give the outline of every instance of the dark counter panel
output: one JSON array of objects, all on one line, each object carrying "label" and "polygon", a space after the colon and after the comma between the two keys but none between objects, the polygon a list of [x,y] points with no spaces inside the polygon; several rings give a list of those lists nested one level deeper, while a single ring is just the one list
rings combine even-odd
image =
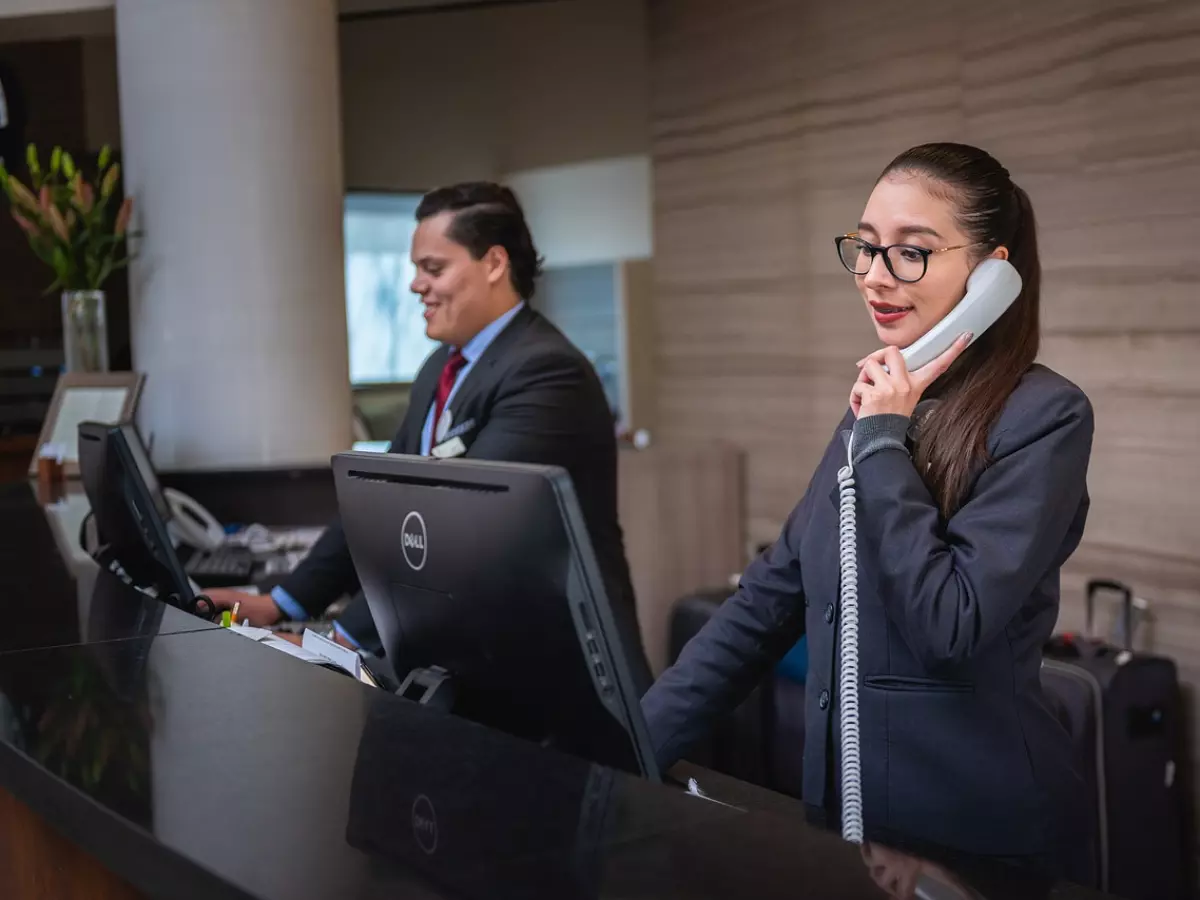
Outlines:
[{"label": "dark counter panel", "polygon": [[[370,688],[164,606],[96,568],[70,539],[81,511],[69,505],[41,508],[28,484],[0,490],[0,604],[6,627],[0,630],[0,788],[66,838],[77,854],[60,842],[55,871],[88,870],[89,857],[112,872],[112,884],[172,900],[451,897],[473,900],[605,898],[883,898],[877,883],[895,876],[941,880],[946,898],[946,879],[967,879],[989,900],[1099,897],[1071,886],[1053,886],[982,861],[956,859],[943,866],[881,847],[867,853],[806,822],[801,804],[700,772],[715,803],[527,743]],[[14,842],[0,832],[0,841],[11,854]]]}]

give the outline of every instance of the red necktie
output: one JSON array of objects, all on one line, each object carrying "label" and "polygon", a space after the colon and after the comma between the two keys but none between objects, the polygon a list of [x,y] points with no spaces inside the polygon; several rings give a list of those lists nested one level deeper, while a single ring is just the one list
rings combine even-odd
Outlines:
[{"label": "red necktie", "polygon": [[431,447],[439,442],[437,431],[442,415],[458,374],[468,361],[459,349],[455,348],[451,350],[440,376],[436,390]]}]

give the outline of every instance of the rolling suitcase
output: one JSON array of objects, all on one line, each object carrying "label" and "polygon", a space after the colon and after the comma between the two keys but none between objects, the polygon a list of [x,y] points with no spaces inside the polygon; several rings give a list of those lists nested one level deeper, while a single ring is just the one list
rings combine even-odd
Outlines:
[{"label": "rolling suitcase", "polygon": [[[1097,886],[1130,900],[1188,900],[1192,895],[1191,861],[1183,703],[1175,663],[1166,657],[1133,651],[1134,615],[1132,590],[1116,581],[1096,580],[1087,584],[1086,633],[1057,635],[1046,645],[1042,681],[1076,742],[1078,759],[1096,810]],[[1096,596],[1108,590],[1121,596],[1122,647],[1093,637]]]}]

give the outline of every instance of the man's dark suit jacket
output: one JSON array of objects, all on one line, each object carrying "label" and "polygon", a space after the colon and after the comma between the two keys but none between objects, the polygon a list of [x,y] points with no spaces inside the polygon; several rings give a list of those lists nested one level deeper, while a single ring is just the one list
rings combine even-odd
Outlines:
[{"label": "man's dark suit jacket", "polygon": [[[1078,387],[1044,367],[1034,366],[1013,392],[988,437],[989,464],[979,473],[965,501],[950,519],[943,518],[907,451],[882,448],[854,465],[857,513],[859,697],[863,806],[868,835],[887,831],[984,856],[1036,857],[1067,854],[1084,788],[1073,764],[1071,739],[1040,689],[1041,652],[1058,616],[1060,568],[1080,541],[1090,504],[1085,482],[1094,428],[1089,400]],[[839,509],[838,470],[845,465],[853,416],[847,413],[777,542],[745,570],[739,587],[643,698],[642,706],[660,765],[670,765],[688,751],[723,711],[733,708],[804,633],[809,639],[803,778],[804,801],[835,813],[839,810]]]},{"label": "man's dark suit jacket", "polygon": [[[454,433],[466,444],[466,458],[563,466],[571,477],[607,587],[618,628],[622,631],[636,682],[644,688],[650,679],[637,628],[633,591],[617,511],[617,451],[613,420],[603,389],[590,362],[552,323],[527,306],[494,338],[460,384],[453,400]],[[331,524],[303,562],[280,585],[313,616],[319,615],[339,596],[359,593],[359,583],[340,521]],[[424,363],[413,385],[409,408],[390,446],[390,452],[419,455],[423,427],[450,349],[443,345]],[[339,621],[355,638],[375,633],[365,599],[359,594]]]}]

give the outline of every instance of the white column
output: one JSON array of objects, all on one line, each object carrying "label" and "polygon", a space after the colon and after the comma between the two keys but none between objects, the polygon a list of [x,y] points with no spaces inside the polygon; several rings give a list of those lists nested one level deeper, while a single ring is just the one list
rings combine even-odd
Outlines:
[{"label": "white column", "polygon": [[351,397],[348,376],[342,232],[343,196],[335,0],[118,0],[116,20],[125,184],[140,210],[134,225],[145,233],[132,271],[131,323],[134,366],[148,375],[139,418],[145,437],[153,434],[155,463],[165,468],[196,469],[323,463],[351,443]]}]

